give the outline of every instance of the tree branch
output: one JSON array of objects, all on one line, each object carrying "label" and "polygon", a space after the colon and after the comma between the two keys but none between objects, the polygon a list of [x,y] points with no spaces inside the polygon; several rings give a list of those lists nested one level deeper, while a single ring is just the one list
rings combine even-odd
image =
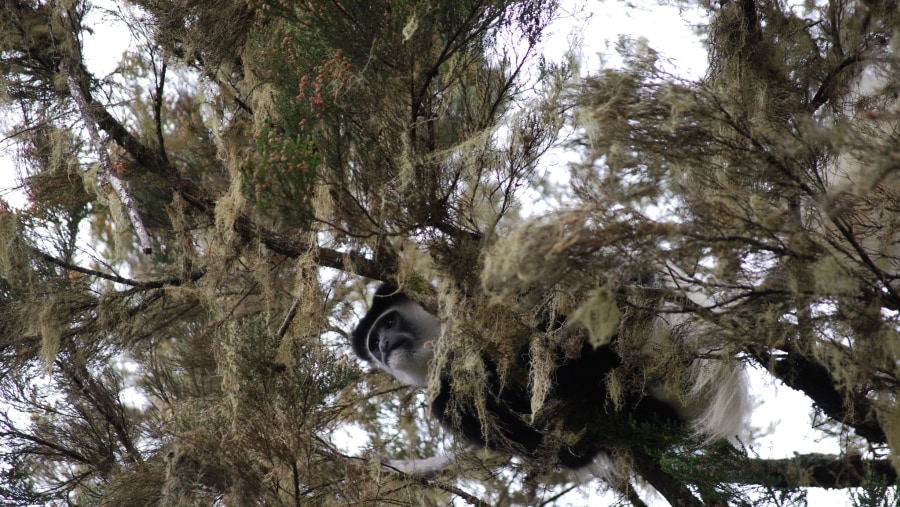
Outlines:
[{"label": "tree branch", "polygon": [[[20,439],[29,442],[36,447],[31,450],[16,450],[23,455],[32,455],[36,456],[40,455],[44,461],[49,456],[53,454],[84,465],[91,466],[91,460],[75,450],[67,448],[55,442],[41,438],[36,435],[23,432],[15,429],[10,425],[4,423],[9,429],[5,431],[0,430],[0,439],[11,440]],[[42,451],[41,447],[53,451],[53,453]]]},{"label": "tree branch", "polygon": [[759,364],[791,388],[802,392],[807,396],[827,415],[833,419],[854,428],[857,434],[873,443],[887,443],[887,438],[878,421],[873,417],[874,409],[863,393],[852,393],[852,398],[849,403],[846,395],[838,390],[838,382],[827,368],[813,358],[805,354],[795,346],[789,344],[781,348],[787,354],[778,356],[761,349],[750,351],[750,355]]},{"label": "tree branch", "polygon": [[863,61],[862,55],[855,54],[847,57],[834,67],[827,73],[809,104],[811,112],[815,112],[831,98],[827,95],[833,90],[835,80],[840,73],[847,68]]},{"label": "tree branch", "polygon": [[[163,59],[159,73],[156,77],[157,81],[153,98],[153,112],[154,116],[159,155],[163,162],[168,163],[168,159],[165,148],[163,132],[162,117],[163,92],[167,67],[165,60]],[[153,68],[156,74],[156,68],[154,63]]]},{"label": "tree branch", "polygon": [[658,462],[652,457],[640,451],[635,451],[632,455],[634,469],[642,477],[672,505],[687,507],[702,507],[703,503],[688,489],[684,483],[663,471]]},{"label": "tree branch", "polygon": [[[821,487],[831,489],[860,487],[868,477],[877,476],[885,478],[888,482],[893,483],[897,481],[897,473],[892,466],[889,459],[877,459],[867,460],[858,455],[850,456],[842,456],[818,454],[806,454],[784,459],[755,459],[745,462],[747,474],[738,481],[745,484],[753,484],[757,483],[777,488]],[[765,478],[761,482],[758,478]]]},{"label": "tree branch", "polygon": [[280,341],[284,336],[289,328],[291,323],[295,317],[300,303],[300,298],[295,298],[276,335],[277,339]]},{"label": "tree branch", "polygon": [[[113,431],[114,436],[122,446],[129,461],[138,464],[143,463],[144,459],[137,447],[132,430],[131,422],[127,416],[127,412],[115,392],[110,390],[109,386],[95,380],[84,364],[72,364],[58,359],[54,363],[72,383],[84,400],[92,406]],[[108,463],[115,463],[116,459],[111,456],[113,449],[108,449]],[[100,471],[101,466],[94,464]]]},{"label": "tree branch", "polygon": [[[454,462],[455,456],[450,455],[446,456],[438,456],[422,460],[386,460],[398,464],[405,462],[405,466],[412,465],[409,472],[394,467],[383,462],[382,465],[390,468],[402,474],[415,482],[427,487],[434,487],[445,491],[459,497],[469,504],[479,507],[489,507],[490,504],[467,492],[451,484],[442,481],[438,481],[430,478]],[[433,465],[437,468],[430,473],[424,473],[426,468]],[[418,469],[413,462],[419,462]],[[432,463],[425,463],[431,460],[435,461]],[[447,460],[445,464],[441,462]]]},{"label": "tree branch", "polygon": [[[328,267],[378,280],[387,280],[397,271],[396,262],[392,259],[370,259],[360,254],[352,252],[342,252],[291,238],[262,227],[245,215],[240,215],[234,220],[233,228],[245,243],[256,239],[273,252],[293,258],[306,254],[312,250],[315,262],[320,266]],[[216,202],[205,191],[193,182],[179,176],[176,170],[156,151],[146,146],[135,137],[104,108],[98,104],[93,104],[97,125],[133,158],[138,165],[147,169],[167,181],[178,194],[194,208],[208,216],[213,218]]]},{"label": "tree branch", "polygon": [[101,186],[103,186],[104,176],[126,210],[140,241],[143,254],[152,254],[152,242],[140,215],[137,209],[137,205],[130,193],[130,189],[128,183],[120,179],[113,168],[107,151],[100,138],[97,128],[97,124],[91,111],[87,100],[79,85],[69,70],[66,62],[60,62],[60,70],[66,80],[70,94],[78,108],[92,144],[99,157],[102,169],[99,173],[101,177]]},{"label": "tree branch", "polygon": [[[170,278],[158,280],[146,281],[142,281],[126,278],[116,275],[82,267],[57,258],[36,248],[32,248],[35,255],[48,262],[69,271],[76,272],[129,286],[151,289],[162,288],[166,286],[175,286],[183,284],[186,280],[179,278]],[[190,274],[189,281],[198,281],[204,274],[204,270],[196,269]]]},{"label": "tree branch", "polygon": [[312,250],[314,259],[318,265],[328,267],[374,279],[387,280],[397,269],[393,260],[389,259],[379,259],[373,260],[354,252],[341,252],[333,249],[323,248],[275,232],[262,227],[244,215],[240,215],[235,220],[233,227],[243,240],[248,241],[257,239],[271,251],[288,257],[295,258],[305,254]]}]

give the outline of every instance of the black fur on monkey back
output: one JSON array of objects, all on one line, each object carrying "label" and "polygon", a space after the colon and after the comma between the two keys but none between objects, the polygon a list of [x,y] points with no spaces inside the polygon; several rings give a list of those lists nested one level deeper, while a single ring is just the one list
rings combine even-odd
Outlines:
[{"label": "black fur on monkey back", "polygon": [[[634,426],[644,424],[682,424],[671,407],[651,397],[635,394],[626,396],[621,402],[621,412],[614,408],[609,396],[606,382],[608,374],[623,364],[613,345],[594,348],[585,341],[579,358],[565,360],[561,358],[555,374],[555,384],[546,403],[550,406],[534,421],[531,409],[531,394],[526,385],[512,381],[501,385],[496,365],[490,358],[483,358],[488,374],[485,408],[492,419],[499,437],[489,441],[485,436],[474,397],[454,392],[452,377],[445,375],[441,376],[441,388],[430,405],[432,414],[446,427],[471,443],[525,457],[531,464],[580,468],[589,464],[599,453],[610,451],[612,446],[619,443],[621,433],[629,433]],[[530,369],[527,353],[521,352],[517,358],[517,364],[527,375]],[[570,440],[564,444],[559,432]]]},{"label": "black fur on monkey back", "polygon": [[[518,374],[506,376],[507,382],[501,382],[496,359],[481,354],[488,375],[483,400],[485,412],[490,421],[481,421],[476,396],[456,390],[451,375],[442,372],[440,386],[431,403],[431,414],[445,427],[470,443],[524,457],[533,464],[579,468],[589,464],[598,453],[608,451],[636,426],[645,423],[658,424],[681,423],[671,407],[642,393],[632,393],[619,400],[621,410],[614,409],[607,387],[607,376],[624,363],[616,351],[617,341],[614,337],[608,344],[595,348],[585,341],[578,358],[568,358],[558,355],[553,387],[547,399],[546,407],[536,418],[531,409],[531,394],[528,383],[532,371],[527,346],[520,349],[514,361]],[[370,309],[352,333],[352,348],[360,358],[371,361],[367,345],[367,333],[374,323],[386,310],[409,299],[394,286],[386,283],[378,287]],[[564,320],[559,322],[544,327],[558,327]],[[486,436],[484,428],[493,428]]]}]

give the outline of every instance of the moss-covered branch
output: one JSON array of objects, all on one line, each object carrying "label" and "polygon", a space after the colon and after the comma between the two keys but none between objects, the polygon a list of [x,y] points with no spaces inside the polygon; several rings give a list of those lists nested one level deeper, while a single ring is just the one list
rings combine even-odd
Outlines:
[{"label": "moss-covered branch", "polygon": [[784,459],[752,459],[743,464],[744,473],[735,481],[745,484],[758,484],[770,487],[790,489],[808,487],[816,487],[830,489],[840,489],[862,487],[871,477],[880,477],[890,483],[897,482],[897,473],[892,466],[889,459],[866,459],[860,456],[845,456],[818,454],[804,454]]},{"label": "moss-covered branch", "polygon": [[863,393],[844,393],[839,389],[840,384],[831,371],[814,358],[804,353],[796,346],[784,345],[782,355],[759,349],[751,353],[757,363],[790,387],[804,393],[826,414],[831,418],[854,428],[857,434],[873,443],[887,443],[887,437],[874,415],[874,409]]}]

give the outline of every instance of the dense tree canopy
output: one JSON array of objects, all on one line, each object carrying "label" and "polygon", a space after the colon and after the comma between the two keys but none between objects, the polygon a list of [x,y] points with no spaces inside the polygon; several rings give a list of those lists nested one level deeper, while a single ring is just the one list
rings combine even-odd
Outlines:
[{"label": "dense tree canopy", "polygon": [[[709,70],[703,79],[688,81],[663,71],[655,51],[639,41],[622,41],[623,66],[614,69],[553,62],[541,56],[546,29],[561,14],[555,1],[270,0],[130,0],[114,14],[138,42],[109,77],[92,75],[83,61],[90,1],[5,0],[0,7],[0,94],[8,127],[5,149],[14,153],[27,204],[19,210],[0,202],[0,504],[191,505],[417,504],[537,505],[577,488],[587,494],[608,487],[625,502],[643,506],[648,483],[673,505],[799,504],[805,487],[855,488],[859,505],[895,503],[900,434],[900,69],[897,51],[900,8],[895,0],[812,0],[801,5],[771,0],[683,1],[704,11]],[[662,311],[686,315],[692,340],[726,366],[752,365],[810,398],[826,431],[841,435],[841,454],[761,459],[747,446],[701,441],[676,428],[592,424],[581,430],[602,435],[621,473],[598,485],[548,463],[465,449],[427,417],[428,394],[404,387],[350,358],[347,338],[376,280],[391,282],[441,317],[444,327],[433,367],[454,379],[461,396],[481,399],[486,357],[514,379],[516,350],[529,350],[531,416],[562,442],[574,431],[553,421],[560,408],[547,399],[556,367],[587,339],[606,340],[616,329],[626,368],[609,381],[619,392],[640,391],[697,351],[673,346],[659,363],[627,352],[635,326]],[[580,156],[561,188],[544,180],[541,157],[554,148]],[[334,434],[348,425],[364,429],[370,444],[358,455],[344,451]],[[393,464],[452,454],[451,464],[429,475],[399,470]],[[643,284],[639,277],[664,272],[671,284]],[[545,203],[539,216],[521,209],[529,199]],[[562,327],[541,325],[559,314],[574,317]]]}]

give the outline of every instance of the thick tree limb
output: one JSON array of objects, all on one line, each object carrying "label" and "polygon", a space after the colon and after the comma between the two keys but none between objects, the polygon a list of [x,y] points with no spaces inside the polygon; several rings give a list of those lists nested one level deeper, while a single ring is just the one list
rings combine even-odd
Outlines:
[{"label": "thick tree limb", "polygon": [[[889,459],[866,460],[859,456],[842,456],[818,454],[806,454],[782,459],[755,459],[741,460],[733,470],[733,481],[746,485],[758,485],[778,489],[791,489],[807,487],[838,489],[861,487],[868,477],[881,477],[892,483],[898,479]],[[653,458],[643,453],[634,453],[634,465],[637,472],[673,505],[691,505],[701,506],[705,503],[694,496],[680,480],[665,473]],[[431,478],[455,463],[457,459],[456,454],[446,454],[423,459],[411,460],[382,459],[382,465],[391,470],[422,479]],[[626,495],[632,503],[642,502],[636,496]],[[626,494],[621,489],[619,494]]]},{"label": "thick tree limb", "polygon": [[634,451],[632,455],[634,470],[642,477],[668,501],[672,506],[693,507],[703,507],[703,502],[694,495],[683,482],[665,472],[660,466],[656,459],[640,451]]},{"label": "thick tree limb", "polygon": [[[862,487],[869,478],[882,478],[888,483],[895,483],[898,476],[889,459],[865,459],[860,456],[846,456],[815,454],[806,454],[782,459],[737,459],[731,466],[720,459],[714,466],[729,474],[728,482],[778,489],[794,489],[810,487],[818,487],[830,489],[840,489]],[[633,455],[633,463],[635,470],[673,505],[706,505],[715,500],[702,501],[694,496],[682,481],[664,471],[653,457],[636,451]]]},{"label": "thick tree limb", "polygon": [[[760,484],[777,488],[821,487],[831,489],[860,487],[868,476],[884,477],[890,483],[897,481],[897,474],[888,459],[865,460],[860,456],[841,456],[817,454],[804,454],[790,458],[769,460],[759,459],[749,460],[746,464],[745,470],[752,470],[752,475],[749,474],[740,478],[739,482],[746,484]],[[754,480],[754,476],[767,478],[763,481]]]},{"label": "thick tree limb", "polygon": [[848,404],[847,396],[838,389],[838,382],[826,367],[794,346],[789,345],[782,348],[786,355],[778,356],[764,350],[751,350],[751,356],[763,367],[787,385],[804,393],[830,418],[852,427],[858,435],[874,443],[887,443],[887,437],[874,415],[874,411],[864,393],[851,393],[851,399]]}]

